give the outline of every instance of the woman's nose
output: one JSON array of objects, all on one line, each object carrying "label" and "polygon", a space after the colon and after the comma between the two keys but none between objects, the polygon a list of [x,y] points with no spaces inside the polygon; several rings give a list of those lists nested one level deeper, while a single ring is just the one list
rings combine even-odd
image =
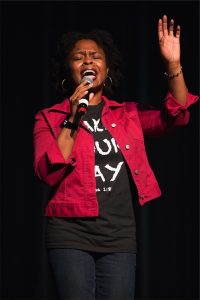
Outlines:
[{"label": "woman's nose", "polygon": [[92,63],[92,59],[90,57],[86,57],[83,62],[83,65],[88,65]]}]

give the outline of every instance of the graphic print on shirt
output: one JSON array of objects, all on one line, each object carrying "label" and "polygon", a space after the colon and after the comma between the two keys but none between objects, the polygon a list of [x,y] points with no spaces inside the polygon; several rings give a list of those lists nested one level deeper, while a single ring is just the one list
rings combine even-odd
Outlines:
[{"label": "graphic print on shirt", "polygon": [[96,118],[86,118],[88,119],[83,121],[84,123],[93,135],[94,139],[95,150],[94,148],[95,154],[95,168],[96,188],[96,192],[111,192],[112,189],[116,181],[124,163],[122,155],[118,145],[115,140],[105,128],[102,123],[100,118],[94,119]]}]

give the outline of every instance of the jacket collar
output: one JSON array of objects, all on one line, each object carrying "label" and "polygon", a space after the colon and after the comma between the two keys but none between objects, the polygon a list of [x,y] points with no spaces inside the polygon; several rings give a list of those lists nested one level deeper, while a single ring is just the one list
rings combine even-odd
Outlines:
[{"label": "jacket collar", "polygon": [[58,103],[54,105],[47,109],[49,113],[50,112],[59,112],[63,113],[67,114],[65,113],[70,113],[70,100],[67,98],[66,98],[60,103]]},{"label": "jacket collar", "polygon": [[120,103],[114,100],[109,99],[105,96],[102,96],[103,101],[104,101],[106,106],[111,107],[122,107],[126,104],[123,103]]}]

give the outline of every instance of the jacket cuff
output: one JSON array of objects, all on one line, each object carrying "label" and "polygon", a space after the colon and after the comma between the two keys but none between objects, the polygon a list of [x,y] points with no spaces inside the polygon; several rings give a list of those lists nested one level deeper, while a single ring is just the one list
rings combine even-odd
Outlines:
[{"label": "jacket cuff", "polygon": [[187,97],[185,105],[182,105],[178,103],[176,99],[172,94],[173,93],[169,92],[168,93],[165,99],[165,103],[164,104],[169,113],[173,116],[179,115],[180,111],[187,110],[189,106],[195,103],[199,98],[199,96],[191,94],[192,93],[187,92]]},{"label": "jacket cuff", "polygon": [[47,153],[48,160],[51,166],[55,165],[53,164],[61,164],[66,165],[70,164],[74,166],[75,164],[76,166],[76,158],[71,154],[67,160],[64,158],[56,141],[54,141],[51,145],[47,152]]}]

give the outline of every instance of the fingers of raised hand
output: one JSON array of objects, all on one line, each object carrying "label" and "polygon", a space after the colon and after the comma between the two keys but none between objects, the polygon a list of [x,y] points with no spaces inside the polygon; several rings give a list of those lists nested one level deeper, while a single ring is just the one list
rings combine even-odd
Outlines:
[{"label": "fingers of raised hand", "polygon": [[164,36],[168,35],[167,21],[167,17],[168,16],[164,15],[162,21],[162,28]]},{"label": "fingers of raised hand", "polygon": [[[172,36],[174,35],[174,20],[172,19],[170,20],[169,31],[169,35]],[[180,38],[180,28],[179,24],[176,28],[175,36],[176,38]]]},{"label": "fingers of raised hand", "polygon": [[169,29],[169,35],[173,36],[174,32],[174,20],[172,19],[170,20]]},{"label": "fingers of raised hand", "polygon": [[[172,19],[170,20],[169,25],[169,30],[168,28],[168,24],[167,17],[165,14],[162,19],[159,19],[158,24],[158,37],[160,42],[164,36],[165,37],[169,35],[170,36],[174,36],[174,20]],[[178,25],[176,29],[175,36],[176,38],[180,38],[180,26]]]},{"label": "fingers of raised hand", "polygon": [[180,38],[180,33],[181,29],[179,25],[178,25],[176,29],[176,36],[175,34],[176,38]]},{"label": "fingers of raised hand", "polygon": [[163,30],[162,23],[162,19],[159,19],[158,24],[158,38],[160,42],[163,36]]}]

